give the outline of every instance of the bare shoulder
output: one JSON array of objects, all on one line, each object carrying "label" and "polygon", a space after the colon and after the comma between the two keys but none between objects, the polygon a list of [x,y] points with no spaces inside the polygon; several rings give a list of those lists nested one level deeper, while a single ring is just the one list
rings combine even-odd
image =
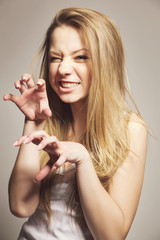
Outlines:
[{"label": "bare shoulder", "polygon": [[137,114],[133,113],[132,113],[130,117],[130,119],[128,125],[129,132],[131,139],[133,135],[133,137],[137,134],[141,134],[145,136],[143,137],[147,136],[147,127],[145,123]]},{"label": "bare shoulder", "polygon": [[135,112],[131,113],[129,120],[129,124],[138,124],[143,126],[147,126],[146,125],[143,119],[135,113],[133,113]]},{"label": "bare shoulder", "polygon": [[[147,127],[144,121],[134,113],[132,114],[131,115],[130,120],[128,124],[128,127],[130,139],[130,145],[131,151],[132,151],[138,155],[143,155],[146,151],[147,145]],[[142,153],[143,151],[143,154]]]}]

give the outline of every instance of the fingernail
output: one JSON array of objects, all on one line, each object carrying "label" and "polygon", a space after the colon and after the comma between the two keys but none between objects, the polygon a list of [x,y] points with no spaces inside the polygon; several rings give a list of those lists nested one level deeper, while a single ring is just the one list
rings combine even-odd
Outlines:
[{"label": "fingernail", "polygon": [[35,177],[33,180],[35,183],[39,183],[38,182]]},{"label": "fingernail", "polygon": [[23,144],[25,144],[29,143],[30,139],[27,137],[23,142]]},{"label": "fingernail", "polygon": [[42,144],[40,144],[37,146],[37,150],[42,150]]},{"label": "fingernail", "polygon": [[6,100],[6,96],[8,95],[4,95],[3,98],[3,100]]},{"label": "fingernail", "polygon": [[17,141],[13,143],[13,146],[17,146],[18,145],[18,141]]},{"label": "fingernail", "polygon": [[26,81],[27,79],[28,78],[24,75],[23,77],[22,75],[22,80]]},{"label": "fingernail", "polygon": [[20,84],[16,84],[16,88],[20,88],[21,87]]},{"label": "fingernail", "polygon": [[41,86],[42,84],[42,82],[37,82],[37,85]]},{"label": "fingernail", "polygon": [[58,170],[57,169],[57,167],[55,166],[53,166],[51,170],[52,171]]}]

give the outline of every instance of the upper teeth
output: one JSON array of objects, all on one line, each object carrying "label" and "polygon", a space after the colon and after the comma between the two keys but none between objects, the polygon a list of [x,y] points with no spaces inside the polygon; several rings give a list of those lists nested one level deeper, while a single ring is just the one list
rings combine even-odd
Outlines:
[{"label": "upper teeth", "polygon": [[63,82],[61,82],[61,86],[64,87],[68,88],[71,87],[75,87],[79,85],[79,83],[74,82],[76,83]]}]

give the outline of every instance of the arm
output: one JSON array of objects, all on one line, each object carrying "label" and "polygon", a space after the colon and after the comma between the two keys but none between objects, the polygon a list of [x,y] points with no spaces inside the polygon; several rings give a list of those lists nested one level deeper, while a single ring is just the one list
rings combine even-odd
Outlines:
[{"label": "arm", "polygon": [[[39,154],[37,150],[35,145],[31,143],[32,144],[20,146],[19,152],[11,175],[9,183],[9,203],[11,212],[15,215],[19,217],[27,217],[31,215],[35,210],[39,202],[39,196],[40,184],[36,184],[33,180],[40,168],[39,163]],[[15,103],[24,114],[26,119],[24,126],[23,135],[24,140],[26,134],[27,136],[30,132],[43,129],[45,120],[51,113],[48,106],[48,102],[45,89],[45,84],[44,80],[38,80],[36,87],[33,80],[29,74],[23,74],[22,79],[15,82],[15,87],[20,90],[21,96],[15,96],[11,94],[4,95],[4,100],[9,100]],[[24,81],[27,85],[25,87]],[[17,143],[14,144],[17,145]]]},{"label": "arm", "polygon": [[[36,184],[34,181],[34,177],[35,177],[40,168],[39,163],[39,154],[34,144],[30,143],[32,144],[26,145],[22,145],[19,150],[15,164],[10,178],[9,185],[9,201],[10,209],[13,214],[18,217],[27,217],[31,215],[35,210],[39,202],[39,196],[40,184]],[[24,125],[23,135],[25,135],[37,129],[37,130],[43,126],[39,125],[36,125],[34,121],[27,121]]]},{"label": "arm", "polygon": [[[113,180],[108,192],[104,189],[98,178],[89,154],[85,147],[79,143],[58,141],[56,137],[47,135],[44,131],[33,132],[26,137],[29,139],[28,143],[32,142],[38,145],[36,149],[46,151],[50,156],[50,163],[40,171],[36,178],[38,182],[44,178],[51,170],[55,170],[60,167],[63,163],[67,162],[76,163],[76,173],[78,190],[83,212],[88,226],[95,240],[124,240],[129,230],[136,212],[140,196],[144,173],[145,162],[146,154],[147,132],[145,128],[142,124],[135,122],[129,122],[130,143],[131,150],[127,158],[114,175]],[[23,139],[19,139],[20,144],[24,144]],[[58,158],[55,159],[55,154]]]},{"label": "arm", "polygon": [[121,240],[125,238],[130,228],[132,222],[135,215],[139,200],[141,191],[144,173],[145,160],[146,156],[146,147],[147,137],[146,130],[141,124],[134,122],[129,122],[129,130],[131,138],[131,149],[134,153],[130,152],[127,158],[121,167],[117,171],[110,186],[108,193],[102,186],[97,176],[93,166],[90,160],[86,161],[81,161],[77,168],[77,181],[80,199],[84,215],[88,226],[95,240],[101,239],[110,240]]}]

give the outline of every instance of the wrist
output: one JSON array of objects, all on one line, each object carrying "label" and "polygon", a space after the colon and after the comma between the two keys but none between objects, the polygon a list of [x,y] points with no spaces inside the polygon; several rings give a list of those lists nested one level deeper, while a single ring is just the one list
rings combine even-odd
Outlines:
[{"label": "wrist", "polygon": [[31,132],[36,131],[42,130],[44,129],[45,121],[47,120],[35,120],[37,121],[30,120],[26,118],[25,117],[24,127],[24,131],[23,135],[26,135]]},{"label": "wrist", "polygon": [[82,150],[83,154],[79,160],[76,165],[77,165],[77,168],[87,168],[85,167],[89,168],[87,167],[93,165],[91,157],[88,151],[85,151],[85,155],[84,153]]}]

